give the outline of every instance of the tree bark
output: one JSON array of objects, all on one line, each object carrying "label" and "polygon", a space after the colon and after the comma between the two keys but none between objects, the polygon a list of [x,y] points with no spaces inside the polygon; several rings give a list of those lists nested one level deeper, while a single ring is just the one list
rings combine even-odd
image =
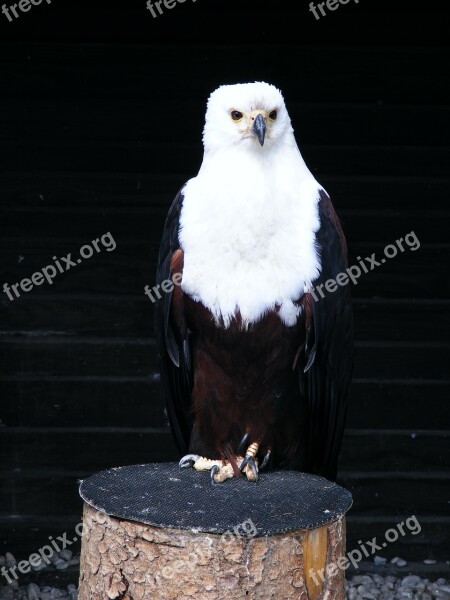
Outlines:
[{"label": "tree bark", "polygon": [[176,529],[163,529],[111,517],[85,504],[84,509],[79,600],[193,600],[292,600],[344,600],[344,571],[336,566],[345,551],[345,518],[312,530],[302,530],[277,535],[251,538],[236,530],[220,535]]}]

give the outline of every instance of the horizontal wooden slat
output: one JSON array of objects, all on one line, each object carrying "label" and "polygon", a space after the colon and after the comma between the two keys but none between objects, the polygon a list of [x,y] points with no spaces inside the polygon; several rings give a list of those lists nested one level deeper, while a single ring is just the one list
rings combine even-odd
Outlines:
[{"label": "horizontal wooden slat", "polygon": [[73,295],[58,298],[54,296],[31,297],[31,295],[21,297],[19,302],[11,302],[3,294],[1,298],[1,311],[5,317],[2,323],[2,333],[8,332],[28,336],[53,335],[67,335],[71,336],[86,335],[105,335],[148,336],[154,331],[153,324],[153,305],[141,293],[133,296],[123,297],[100,295]]},{"label": "horizontal wooden slat", "polygon": [[[0,431],[0,457],[2,465],[7,465],[7,470],[28,469],[42,469],[71,470],[86,474],[100,469],[127,464],[177,460],[179,457],[169,429],[133,428],[118,427],[114,428],[100,427],[85,428],[69,427],[2,427]],[[350,470],[363,472],[380,471],[387,473],[415,471],[431,472],[448,470],[450,433],[443,431],[416,430],[347,430],[344,437],[340,467],[342,473]]]},{"label": "horizontal wooden slat", "polygon": [[417,300],[413,299],[405,300],[386,300],[380,301],[376,299],[371,300],[355,299],[353,303],[355,318],[355,335],[357,340],[399,341],[430,342],[448,341],[449,331],[449,314],[447,300],[437,301]]},{"label": "horizontal wooden slat", "polygon": [[4,400],[0,412],[0,421],[2,425],[13,426],[32,426],[51,427],[56,426],[103,427],[138,426],[144,424],[149,427],[163,427],[167,425],[161,386],[151,382],[151,377],[142,378],[114,377],[57,378],[28,380],[25,376],[16,381],[1,381],[0,388]]},{"label": "horizontal wooden slat", "polygon": [[440,478],[438,472],[431,477],[424,478],[420,472],[407,478],[395,479],[386,478],[384,474],[380,473],[375,477],[366,478],[363,473],[354,478],[341,474],[340,481],[352,494],[354,499],[353,510],[354,514],[371,515],[382,515],[390,511],[406,512],[411,514],[446,515],[448,511],[448,490],[450,482],[448,478]]},{"label": "horizontal wooden slat", "polygon": [[20,381],[22,377],[32,376],[36,381],[41,377],[62,376],[75,376],[134,377],[150,378],[153,372],[158,371],[156,346],[154,338],[131,338],[127,339],[105,338],[62,338],[54,337],[20,338],[9,338],[1,337],[0,360],[3,366],[3,375]]},{"label": "horizontal wooden slat", "polygon": [[[38,337],[30,338],[1,336],[0,357],[3,374],[9,380],[24,381],[27,376],[35,380],[51,376],[87,377],[92,376],[113,377],[151,377],[158,369],[157,353],[154,338],[148,338],[104,338]],[[354,378],[381,380],[390,379],[395,380],[424,378],[425,379],[445,380],[449,373],[447,357],[450,347],[448,343],[399,342],[391,343],[365,341],[357,343],[356,350]]]},{"label": "horizontal wooden slat", "polygon": [[[0,423],[7,426],[38,426],[47,427],[70,426],[88,427],[92,426],[115,427],[123,426],[136,427],[144,424],[149,427],[161,427],[167,425],[162,387],[158,381],[153,382],[151,373],[146,377],[137,378],[123,377],[47,377],[37,374],[31,377],[23,375],[13,379],[5,378],[0,384],[0,392],[4,400],[0,409]],[[407,430],[436,428],[447,424],[450,428],[450,422],[441,412],[450,394],[450,382],[431,380],[382,380],[378,378],[372,380],[353,380],[349,393],[347,423],[349,427],[369,427],[383,429],[389,426]]]},{"label": "horizontal wooden slat", "polygon": [[[428,472],[432,477],[435,472],[441,471],[449,473],[448,467],[450,459],[450,429],[443,431],[436,428],[432,431],[420,430],[418,426],[415,430],[406,431],[401,429],[381,431],[374,429],[368,429],[371,423],[366,423],[366,429],[347,429],[343,438],[342,453],[340,464],[340,470],[342,474],[350,470],[368,474],[376,471],[391,472],[403,472],[408,478],[408,473],[415,471]],[[448,426],[447,422],[443,419],[442,426]]]},{"label": "horizontal wooden slat", "polygon": [[[0,311],[3,316],[0,331],[0,335],[19,335],[27,337],[60,335],[67,336],[97,336],[150,337],[154,334],[153,319],[153,304],[139,289],[134,296],[92,295],[75,294],[67,295],[28,293],[12,303],[3,293],[0,297]],[[354,299],[353,304],[356,325],[355,332],[356,340],[389,341],[438,342],[446,342],[449,338],[449,302],[444,300],[372,300],[366,299]]]},{"label": "horizontal wooden slat", "polygon": [[[348,237],[349,249],[349,265],[361,269],[362,275],[357,281],[357,285],[352,287],[351,293],[354,298],[363,297],[422,298],[448,298],[450,291],[450,278],[442,274],[442,266],[450,256],[450,246],[440,245],[429,247],[422,246],[417,250],[413,251],[404,243],[405,252],[400,252],[392,259],[386,258],[383,245],[377,244],[365,244],[353,243]],[[367,273],[363,273],[364,268],[361,263],[371,270],[371,264],[368,259],[372,257],[380,264]],[[406,232],[396,238],[403,238],[410,232]],[[415,236],[407,238],[411,243]],[[393,250],[389,248],[387,253]]]},{"label": "horizontal wooden slat", "polygon": [[0,464],[8,465],[8,469],[23,469],[32,468],[77,470],[85,476],[99,469],[128,464],[176,460],[178,456],[174,443],[168,429],[128,428],[123,426],[114,428],[96,427],[87,428],[67,427],[48,428],[44,427],[30,428],[0,428]]},{"label": "horizontal wooden slat", "polygon": [[[349,396],[349,409],[347,415],[347,423],[349,427],[358,428],[380,428],[391,427],[401,429],[432,429],[442,427],[450,427],[450,418],[443,408],[447,404],[450,390],[448,381],[428,380],[424,379],[406,380],[399,379],[383,380],[375,378],[371,380],[354,379],[350,387]],[[424,370],[419,370],[416,375],[421,375]]]},{"label": "horizontal wooden slat", "polygon": [[365,342],[357,345],[356,349],[354,378],[359,379],[386,380],[384,379],[400,380],[417,379],[443,381],[450,378],[450,373],[448,362],[450,344],[430,343],[394,343],[390,344]]}]

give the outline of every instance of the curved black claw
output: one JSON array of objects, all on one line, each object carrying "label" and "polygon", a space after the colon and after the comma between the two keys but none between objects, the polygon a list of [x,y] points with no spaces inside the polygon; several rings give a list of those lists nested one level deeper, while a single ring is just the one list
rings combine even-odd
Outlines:
[{"label": "curved black claw", "polygon": [[238,447],[237,451],[237,455],[239,456],[243,454],[244,450],[246,450],[248,444],[247,444],[249,437],[249,433],[245,433]]},{"label": "curved black claw", "polygon": [[244,470],[247,465],[251,468],[252,472],[253,473],[255,482],[258,480],[258,468],[255,461],[254,457],[250,455],[246,455],[240,467],[241,472]]},{"label": "curved black claw", "polygon": [[199,458],[200,460],[200,456],[195,454],[188,454],[183,457],[179,462],[179,467],[181,468],[192,467]]},{"label": "curved black claw", "polygon": [[268,450],[259,468],[261,470],[263,470],[268,464],[270,460],[271,456],[271,452],[272,451]]},{"label": "curved black claw", "polygon": [[214,475],[220,471],[220,469],[218,465],[214,465],[211,469],[210,473],[211,477],[211,481],[213,485],[217,485],[217,483],[214,478]]}]

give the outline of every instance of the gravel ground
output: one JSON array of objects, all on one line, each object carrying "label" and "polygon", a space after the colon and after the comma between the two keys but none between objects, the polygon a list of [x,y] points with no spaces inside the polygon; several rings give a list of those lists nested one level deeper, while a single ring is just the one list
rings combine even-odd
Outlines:
[{"label": "gravel ground", "polygon": [[[386,564],[386,559],[376,556],[370,574],[349,576],[346,582],[346,600],[450,600],[450,581],[443,578],[434,579],[432,575],[428,578],[410,574],[404,575],[394,575],[378,574],[372,570],[378,568],[381,574],[387,566],[398,569],[407,568],[407,562],[398,556]],[[11,584],[1,587],[6,580],[3,575],[0,579],[0,600],[77,600],[78,595],[75,583],[71,583],[62,587],[54,587],[47,585],[41,585],[31,582],[26,585],[20,585],[14,579]],[[44,573],[48,581],[54,580],[62,572],[69,568],[74,582],[78,579],[76,569],[79,565],[79,555],[73,556],[69,550],[64,550],[53,556],[50,565],[46,565],[43,561],[33,569],[35,576],[41,578]],[[8,552],[5,556],[0,556],[0,568],[4,566],[7,570],[16,564],[16,559]],[[437,561],[431,560],[424,560],[423,565],[435,565]],[[33,575],[28,575],[28,580],[33,579]]]},{"label": "gravel ground", "polygon": [[[17,564],[15,557],[10,553],[6,553],[5,557],[0,555],[0,568],[5,567],[9,577],[13,581],[4,587],[3,583],[7,583],[4,573],[0,578],[0,600],[77,600],[78,594],[75,583],[70,583],[63,589],[46,585],[41,585],[31,582],[26,585],[20,585],[14,578],[9,570]],[[50,559],[50,564],[46,564],[42,559],[33,566],[31,574],[26,576],[27,580],[33,580],[33,574],[36,579],[41,579],[44,573],[48,581],[57,579],[59,574],[69,569],[79,569],[80,559],[80,555],[73,555],[70,550],[66,549],[57,554],[56,551]],[[72,578],[77,581],[77,574]],[[26,578],[21,575],[21,579]]]},{"label": "gravel ground", "polygon": [[346,595],[348,600],[450,600],[450,582],[443,578],[432,581],[426,578],[422,578],[417,575],[407,575],[403,577],[398,577],[391,575],[384,576],[373,573],[369,575],[356,575],[346,582]]}]

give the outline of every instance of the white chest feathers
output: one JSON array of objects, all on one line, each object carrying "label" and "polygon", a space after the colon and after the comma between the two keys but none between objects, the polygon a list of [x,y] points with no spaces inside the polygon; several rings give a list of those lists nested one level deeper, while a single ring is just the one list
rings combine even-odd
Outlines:
[{"label": "white chest feathers", "polygon": [[319,228],[318,206],[320,186],[305,167],[297,148],[287,155],[269,163],[245,155],[237,156],[226,164],[226,159],[205,161],[198,176],[186,183],[180,221],[179,241],[184,252],[182,290],[196,301],[201,301],[212,313],[216,323],[227,328],[238,310],[245,328],[259,320],[269,311],[277,306],[280,319],[288,326],[296,325],[300,310],[293,303],[309,288],[321,270],[315,242],[315,233]]}]

